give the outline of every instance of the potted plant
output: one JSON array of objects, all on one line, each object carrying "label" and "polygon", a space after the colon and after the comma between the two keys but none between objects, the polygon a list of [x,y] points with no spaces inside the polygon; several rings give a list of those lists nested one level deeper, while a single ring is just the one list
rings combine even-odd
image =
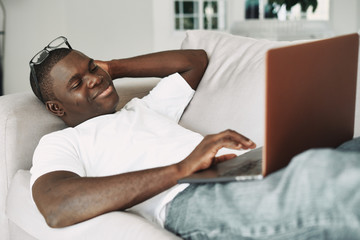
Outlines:
[{"label": "potted plant", "polygon": [[269,0],[268,3],[270,5],[275,5],[273,4],[280,6],[285,5],[287,12],[290,12],[292,7],[296,5],[296,4],[300,4],[301,8],[302,15],[306,17],[306,13],[309,7],[312,6],[312,12],[316,12],[315,11],[318,5],[318,1],[316,0]]}]

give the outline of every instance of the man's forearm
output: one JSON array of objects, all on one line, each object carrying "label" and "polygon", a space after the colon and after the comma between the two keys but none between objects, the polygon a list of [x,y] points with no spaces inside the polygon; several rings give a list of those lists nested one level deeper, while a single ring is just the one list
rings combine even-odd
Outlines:
[{"label": "man's forearm", "polygon": [[193,89],[195,90],[206,69],[208,63],[208,59],[204,50],[174,50],[172,51],[167,51],[155,53],[124,59],[113,60],[109,62],[109,73],[113,79],[125,77],[165,77],[173,73],[177,72],[181,74]]},{"label": "man's forearm", "polygon": [[87,177],[80,177],[73,173],[61,171],[47,174],[41,177],[34,185],[33,189],[34,199],[40,211],[44,216],[49,226],[57,228],[72,225],[111,211],[118,210],[124,210],[154,196],[175,185],[177,180],[185,175],[175,164],[170,166],[151,169],[106,177],[99,177],[95,178]]}]

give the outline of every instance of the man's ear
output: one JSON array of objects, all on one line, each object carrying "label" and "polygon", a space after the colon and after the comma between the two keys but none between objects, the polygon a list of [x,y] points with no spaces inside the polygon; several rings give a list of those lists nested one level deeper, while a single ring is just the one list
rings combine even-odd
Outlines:
[{"label": "man's ear", "polygon": [[60,117],[64,116],[65,111],[64,110],[61,104],[62,103],[60,103],[56,101],[48,101],[45,103],[47,110],[48,110],[53,114]]}]

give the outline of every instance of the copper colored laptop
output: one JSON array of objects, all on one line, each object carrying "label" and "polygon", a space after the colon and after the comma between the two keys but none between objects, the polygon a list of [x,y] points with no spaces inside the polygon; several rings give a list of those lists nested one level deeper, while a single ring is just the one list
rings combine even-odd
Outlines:
[{"label": "copper colored laptop", "polygon": [[337,37],[278,48],[269,50],[266,55],[266,102],[264,146],[250,151],[231,160],[221,163],[206,170],[198,172],[186,178],[179,180],[179,183],[198,183],[236,181],[260,179],[286,166],[294,156],[310,148],[336,147],[353,137],[354,129],[356,89],[358,58],[359,34],[350,34]]}]

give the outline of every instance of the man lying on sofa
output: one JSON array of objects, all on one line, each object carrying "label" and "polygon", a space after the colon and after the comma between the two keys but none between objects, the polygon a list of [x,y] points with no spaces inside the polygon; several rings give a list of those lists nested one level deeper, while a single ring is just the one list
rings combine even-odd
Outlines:
[{"label": "man lying on sofa", "polygon": [[[308,152],[294,159],[286,169],[271,175],[262,181],[256,181],[236,183],[195,185],[177,184],[177,180],[218,162],[227,160],[235,156],[229,149],[254,149],[256,144],[239,133],[229,130],[204,137],[179,126],[178,122],[184,110],[190,101],[206,69],[208,60],[205,52],[201,50],[183,50],[162,52],[126,59],[107,61],[96,61],[73,49],[64,37],[58,37],[30,61],[30,80],[33,91],[50,112],[61,118],[70,127],[43,137],[34,153],[31,182],[33,199],[49,226],[58,228],[75,224],[110,211],[129,209],[185,238],[195,239],[205,237],[223,239],[233,239],[241,237],[321,237],[358,236],[360,223],[360,195],[352,194],[360,188],[360,176],[352,176],[351,181],[346,181],[350,170],[360,172],[359,153],[354,151],[330,151],[319,155],[315,152]],[[115,112],[119,98],[111,80],[124,77],[159,77],[163,80],[143,99],[132,99],[121,111]],[[309,178],[303,179],[305,173]]]}]

